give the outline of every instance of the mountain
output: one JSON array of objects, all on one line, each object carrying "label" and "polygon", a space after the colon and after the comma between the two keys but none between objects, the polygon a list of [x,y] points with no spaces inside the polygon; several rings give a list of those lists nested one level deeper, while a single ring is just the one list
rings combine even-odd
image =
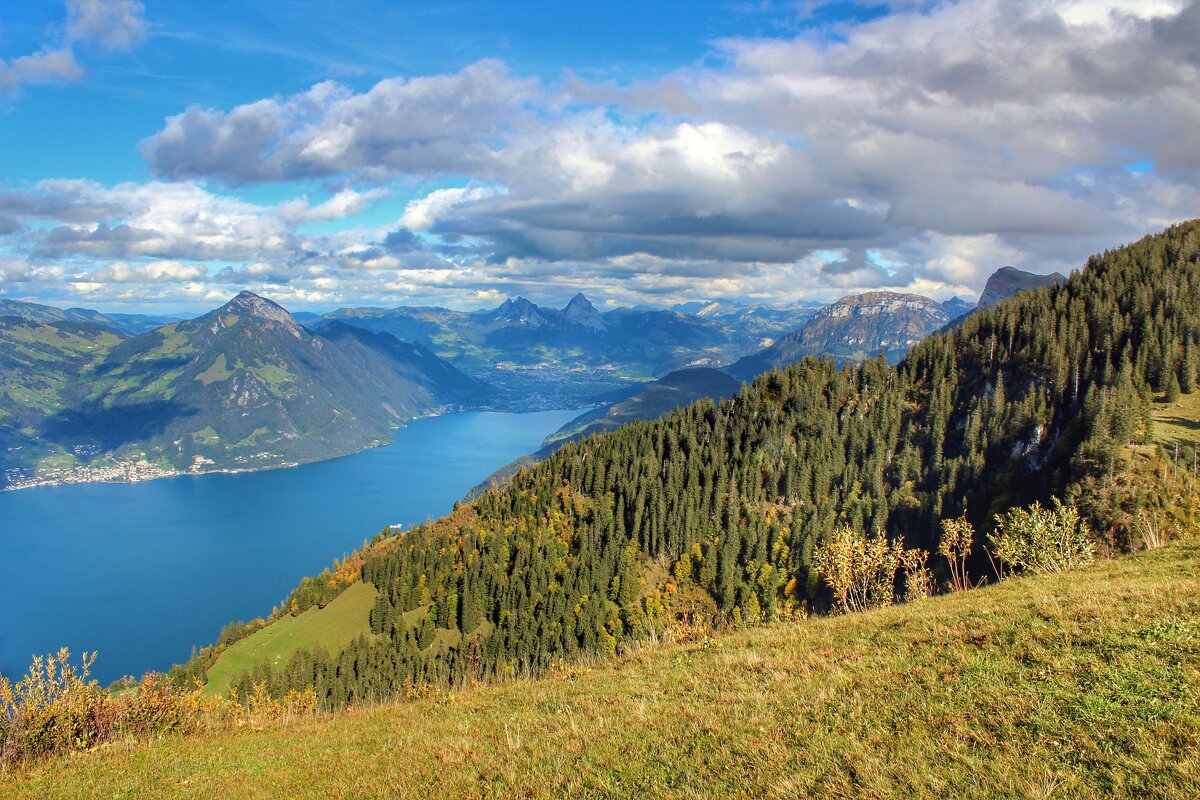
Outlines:
[{"label": "mountain", "polygon": [[58,463],[74,460],[75,455],[62,448],[48,448],[43,440],[43,427],[49,419],[64,412],[76,401],[78,376],[85,373],[103,358],[110,348],[120,343],[122,336],[108,328],[85,322],[59,321],[55,323],[38,321],[16,316],[0,316],[0,486],[23,475],[21,467],[34,465],[41,459],[58,453]]},{"label": "mountain", "polygon": [[544,308],[523,297],[511,298],[495,309],[467,313],[440,308],[342,309],[307,323],[315,329],[335,321],[372,331],[390,333],[403,340],[417,341],[468,374],[505,387],[511,408],[583,406],[593,396],[649,380],[681,367],[721,364],[756,348],[754,342],[730,332],[729,326],[671,311],[647,309],[615,309],[602,313],[582,294],[577,294],[561,309]]},{"label": "mountain", "polygon": [[546,313],[535,304],[523,297],[518,296],[514,299],[508,299],[497,309],[484,316],[489,322],[498,323],[502,326],[514,326],[522,328],[539,328],[552,326],[557,319],[557,315]]},{"label": "mountain", "polygon": [[[185,317],[174,315],[153,315],[141,314],[109,313],[101,315],[105,321],[100,323],[131,336],[146,332],[176,322],[184,321]],[[69,311],[84,312],[84,309],[69,309]],[[87,312],[95,315],[100,312]]]},{"label": "mountain", "polygon": [[[69,478],[112,477],[113,463],[138,464],[136,476],[147,477],[181,471],[278,466],[354,452],[389,439],[391,429],[402,421],[447,406],[484,405],[491,392],[487,385],[463,374],[422,347],[342,325],[331,325],[314,334],[299,325],[283,307],[244,291],[223,306],[196,319],[176,323],[127,339],[104,334],[99,326],[81,327],[76,323],[43,324],[36,330],[9,324],[7,339],[0,339],[0,377],[9,388],[0,409],[22,422],[23,450],[8,452],[7,474],[35,480],[84,462],[96,463],[71,472]],[[20,401],[34,386],[53,386],[55,402],[34,408]],[[31,347],[17,338],[35,339],[41,361],[25,355]]]},{"label": "mountain", "polygon": [[737,305],[718,302],[704,304],[686,304],[693,309],[690,313],[724,330],[731,339],[742,343],[753,351],[770,345],[779,337],[802,326],[822,307],[818,304],[806,303],[792,303]]},{"label": "mountain", "polygon": [[941,306],[948,316],[952,321],[965,314],[977,308],[977,302],[967,297],[957,296],[941,302]]},{"label": "mountain", "polygon": [[746,357],[728,367],[727,372],[744,381],[769,369],[797,361],[808,355],[828,355],[840,360],[859,360],[872,357],[882,351],[889,360],[898,360],[911,345],[945,325],[950,318],[941,304],[919,295],[884,292],[872,292],[861,295],[847,296],[818,311],[798,330],[786,335],[764,350]]},{"label": "mountain", "polygon": [[[1189,530],[1199,523],[1187,472],[1176,470],[1154,441],[1154,396],[1194,392],[1200,380],[1200,220],[1090,259],[1086,268],[1047,290],[1022,292],[914,345],[897,366],[879,358],[858,361],[808,358],[759,377],[735,397],[718,404],[705,399],[666,416],[567,444],[550,457],[436,522],[381,536],[336,571],[303,581],[273,619],[325,606],[347,589],[365,583],[378,592],[365,621],[375,638],[360,637],[338,654],[294,648],[233,681],[243,693],[257,683],[274,696],[309,685],[329,709],[414,689],[419,684],[460,686],[478,680],[534,674],[587,656],[616,653],[677,626],[695,629],[805,616],[832,603],[812,554],[838,531],[881,532],[909,547],[936,553],[945,521],[962,517],[984,532],[999,512],[1065,497],[1106,548],[1136,548],[1139,511]],[[902,313],[924,314],[920,303],[896,296],[853,301],[825,318],[842,320],[864,305],[914,305]],[[222,650],[217,646],[173,672],[181,682],[203,676]],[[979,551],[967,560],[973,575],[990,574]],[[226,643],[257,631],[232,628]]]},{"label": "mountain", "polygon": [[602,316],[582,293],[577,293],[563,310],[561,318],[563,323],[568,326],[581,328],[598,332],[607,330],[608,326]]},{"label": "mountain", "polygon": [[108,316],[86,309],[65,309],[23,301],[0,298],[0,317],[6,316],[15,317],[34,322],[46,322],[50,323],[71,322],[93,323],[115,330],[121,330]]},{"label": "mountain", "polygon": [[1047,275],[1042,275],[1021,270],[1011,266],[1006,266],[999,269],[990,276],[977,304],[979,308],[988,308],[1017,293],[1028,289],[1059,284],[1067,279],[1057,272]]},{"label": "mountain", "polygon": [[22,301],[0,298],[0,317],[11,316],[31,321],[55,323],[66,322],[91,323],[125,335],[134,335],[180,319],[172,316],[113,313],[107,314],[85,308],[71,308],[65,309]]}]

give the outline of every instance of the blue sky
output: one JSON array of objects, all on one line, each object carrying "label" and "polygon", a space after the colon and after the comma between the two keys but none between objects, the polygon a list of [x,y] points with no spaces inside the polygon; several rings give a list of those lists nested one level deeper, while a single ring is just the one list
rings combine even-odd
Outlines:
[{"label": "blue sky", "polygon": [[48,0],[0,8],[0,296],[113,310],[201,310],[246,287],[297,308],[435,303],[465,308],[493,305],[513,293],[554,304],[581,290],[602,304],[670,303],[702,299],[766,302],[825,299],[875,288],[935,295],[975,294],[993,268],[1010,263],[1040,272],[1075,269],[1088,254],[1200,213],[1199,10],[1183,0],[961,0],[957,2],[425,3]]}]

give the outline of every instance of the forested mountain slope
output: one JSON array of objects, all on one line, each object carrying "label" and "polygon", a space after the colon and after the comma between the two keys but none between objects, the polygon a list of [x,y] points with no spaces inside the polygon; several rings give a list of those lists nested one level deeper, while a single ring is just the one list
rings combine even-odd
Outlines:
[{"label": "forested mountain slope", "polygon": [[61,412],[73,402],[73,392],[77,376],[102,359],[107,350],[121,341],[121,335],[98,325],[60,320],[54,323],[15,316],[0,316],[0,469],[0,487],[5,483],[5,472],[28,460],[25,454],[41,450],[40,432],[47,419]]},{"label": "forested mountain slope", "polygon": [[867,613],[776,624],[639,651],[602,663],[566,665],[540,680],[421,693],[376,707],[282,722],[238,725],[194,736],[168,736],[81,753],[0,778],[0,795],[41,800],[60,797],[390,797],[525,797],[781,798],[786,797],[956,798],[1047,797],[1186,798],[1200,794],[1200,653],[1195,603],[1200,591],[1200,549],[1194,539],[1130,557],[1101,561],[1074,573],[1017,580]]},{"label": "forested mountain slope", "polygon": [[128,339],[91,323],[35,323],[3,317],[0,328],[0,441],[14,441],[19,448],[0,452],[0,463],[10,481],[53,479],[58,469],[80,479],[117,477],[101,471],[101,465],[122,464],[137,477],[214,469],[269,467],[351,453],[387,439],[392,428],[404,420],[448,406],[483,405],[492,397],[491,387],[465,375],[420,346],[334,323],[313,335],[275,303],[245,291],[226,304],[196,319],[178,322]]},{"label": "forested mountain slope", "polygon": [[[812,566],[812,552],[841,524],[862,531],[880,529],[927,548],[935,544],[940,520],[964,513],[985,529],[992,512],[1054,494],[1074,497],[1109,541],[1120,544],[1125,500],[1106,479],[1125,444],[1149,437],[1151,393],[1193,390],[1197,376],[1197,337],[1200,332],[1200,222],[1191,222],[1099,256],[1061,285],[1026,292],[969,318],[957,329],[924,339],[896,368],[879,359],[842,367],[812,359],[762,376],[735,398],[717,405],[703,401],[661,419],[569,444],[546,461],[441,521],[378,540],[357,567],[301,584],[288,607],[294,611],[326,600],[354,579],[370,581],[380,592],[369,621],[375,638],[361,638],[340,654],[299,651],[283,669],[258,671],[274,690],[314,684],[330,706],[390,694],[406,683],[526,673],[581,653],[608,652],[682,617],[716,622],[775,618],[825,597]],[[176,673],[180,678],[203,670],[203,658]]]}]

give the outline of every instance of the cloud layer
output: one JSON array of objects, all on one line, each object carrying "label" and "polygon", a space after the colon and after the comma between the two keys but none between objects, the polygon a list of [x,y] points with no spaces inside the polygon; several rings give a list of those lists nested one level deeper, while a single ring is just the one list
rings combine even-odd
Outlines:
[{"label": "cloud layer", "polygon": [[[12,250],[5,280],[33,281],[48,273],[63,285],[170,281],[193,287],[266,286],[301,302],[470,303],[514,291],[557,300],[581,288],[623,302],[710,298],[775,299],[826,298],[869,287],[919,291],[941,297],[977,291],[990,271],[1007,262],[1042,272],[1075,268],[1087,255],[1200,212],[1200,2],[962,0],[917,8],[906,3],[870,22],[809,31],[792,39],[720,40],[711,66],[687,67],[650,81],[616,85],[572,76],[519,76],[498,60],[483,60],[449,74],[385,79],[362,93],[328,81],[296,95],[267,98],[226,110],[192,107],[176,115],[139,146],[156,181],[110,187],[57,180],[0,196],[0,232]],[[145,33],[136,3],[81,1],[72,5],[71,34],[110,47],[130,47]],[[326,200],[294,199],[271,207],[236,199],[252,184],[309,185],[327,183]],[[353,219],[396,196],[412,196],[389,223],[354,226]]]}]

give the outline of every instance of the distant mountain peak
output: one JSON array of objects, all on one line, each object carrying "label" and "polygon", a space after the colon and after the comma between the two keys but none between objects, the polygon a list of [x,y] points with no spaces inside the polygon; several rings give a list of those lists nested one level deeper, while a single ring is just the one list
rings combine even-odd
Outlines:
[{"label": "distant mountain peak", "polygon": [[526,327],[540,327],[550,322],[549,318],[536,304],[521,296],[514,298],[508,298],[492,315],[495,320]]},{"label": "distant mountain peak", "polygon": [[816,314],[813,318],[846,316],[851,313],[860,314],[864,313],[875,314],[894,312],[904,309],[920,309],[938,313],[941,309],[938,303],[922,295],[884,291],[870,291],[862,294],[845,296]]},{"label": "distant mountain peak", "polygon": [[243,290],[217,311],[221,313],[229,313],[278,323],[290,327],[299,327],[297,323],[288,311],[278,304],[247,290]]},{"label": "distant mountain peak", "polygon": [[583,293],[579,292],[574,295],[567,305],[564,310],[569,310],[573,308],[585,310],[595,310],[593,305]]},{"label": "distant mountain peak", "polygon": [[608,327],[601,315],[588,299],[581,293],[577,293],[562,311],[562,320],[568,324],[585,328],[596,331],[606,330]]},{"label": "distant mountain peak", "polygon": [[1046,275],[1025,271],[1012,266],[1004,266],[994,272],[988,279],[978,303],[978,308],[987,308],[1021,291],[1062,282],[1067,278],[1057,272]]}]

